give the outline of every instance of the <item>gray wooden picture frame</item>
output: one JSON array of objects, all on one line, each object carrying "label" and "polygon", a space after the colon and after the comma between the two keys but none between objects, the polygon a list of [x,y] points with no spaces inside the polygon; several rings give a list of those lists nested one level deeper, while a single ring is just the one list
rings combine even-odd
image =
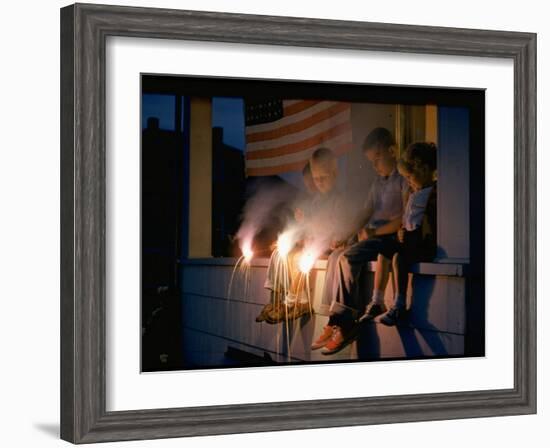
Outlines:
[{"label": "gray wooden picture frame", "polygon": [[[80,4],[61,8],[61,380],[61,438],[74,443],[83,443],[342,426],[525,414],[536,413],[536,34],[359,22]],[[514,257],[514,387],[509,389],[327,400],[320,400],[107,412],[105,366],[106,255],[105,238],[106,227],[105,80],[105,49],[107,36],[122,36],[348,49],[509,58],[514,62]]]}]

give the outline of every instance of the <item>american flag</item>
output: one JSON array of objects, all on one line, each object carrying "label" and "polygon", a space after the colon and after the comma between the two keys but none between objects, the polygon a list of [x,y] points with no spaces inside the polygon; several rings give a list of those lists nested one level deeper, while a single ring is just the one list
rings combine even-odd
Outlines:
[{"label": "american flag", "polygon": [[246,176],[265,176],[301,170],[315,150],[322,146],[330,148],[339,156],[352,148],[351,103],[341,102],[309,100],[271,100],[246,104]]}]

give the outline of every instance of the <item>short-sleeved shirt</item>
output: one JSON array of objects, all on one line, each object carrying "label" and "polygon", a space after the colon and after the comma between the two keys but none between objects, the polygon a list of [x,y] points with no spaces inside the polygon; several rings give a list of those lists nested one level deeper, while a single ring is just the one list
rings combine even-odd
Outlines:
[{"label": "short-sleeved shirt", "polygon": [[403,215],[402,222],[405,229],[409,231],[412,231],[420,227],[422,223],[429,198],[433,188],[432,186],[429,186],[420,190],[410,193]]},{"label": "short-sleeved shirt", "polygon": [[349,226],[351,222],[352,212],[343,194],[336,189],[331,192],[326,194],[316,193],[311,202],[309,219],[307,221],[308,233],[315,236],[322,235],[328,239],[337,240],[347,236],[350,231]]},{"label": "short-sleeved shirt", "polygon": [[366,226],[372,228],[377,228],[389,222],[402,216],[405,204],[405,199],[409,190],[408,184],[404,177],[400,175],[396,168],[388,177],[378,175],[374,181],[369,192],[365,206],[366,210],[372,210],[372,214]]}]

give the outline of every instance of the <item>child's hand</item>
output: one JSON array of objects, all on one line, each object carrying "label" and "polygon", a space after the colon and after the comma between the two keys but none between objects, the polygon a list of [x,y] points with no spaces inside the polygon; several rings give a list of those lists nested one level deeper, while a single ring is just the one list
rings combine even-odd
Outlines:
[{"label": "child's hand", "polygon": [[334,251],[335,250],[343,247],[344,246],[344,242],[342,241],[332,241],[330,245],[330,249]]},{"label": "child's hand", "polygon": [[404,242],[405,229],[401,227],[398,231],[397,233],[397,237],[399,242],[402,243]]},{"label": "child's hand", "polygon": [[304,217],[304,212],[299,208],[295,208],[294,211],[294,217],[296,221],[300,223],[304,221],[305,215]]},{"label": "child's hand", "polygon": [[369,228],[362,228],[358,233],[358,241],[363,241],[373,237],[374,235],[375,237],[375,229]]}]

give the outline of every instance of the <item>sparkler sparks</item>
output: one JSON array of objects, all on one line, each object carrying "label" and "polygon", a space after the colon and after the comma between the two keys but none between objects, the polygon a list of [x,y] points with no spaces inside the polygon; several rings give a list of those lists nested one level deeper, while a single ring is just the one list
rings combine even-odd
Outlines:
[{"label": "sparkler sparks", "polygon": [[312,252],[308,251],[304,251],[299,260],[298,266],[300,270],[303,274],[308,274],[312,268],[315,263],[316,259],[316,258]]},{"label": "sparkler sparks", "polygon": [[249,285],[250,281],[250,263],[252,259],[254,254],[252,249],[252,245],[250,240],[246,240],[242,243],[241,250],[242,255],[238,259],[233,269],[228,287],[227,295],[229,299],[231,296],[234,279],[237,269],[244,284],[243,287],[243,294],[245,299],[248,294]]},{"label": "sparkler sparks", "polygon": [[287,257],[293,246],[292,236],[290,231],[286,231],[279,235],[277,242],[277,248],[279,252],[279,254],[283,257]]},{"label": "sparkler sparks", "polygon": [[245,242],[243,245],[242,250],[242,255],[246,263],[250,263],[251,260],[254,254],[251,248],[251,246],[249,242]]},{"label": "sparkler sparks", "polygon": [[[291,326],[291,322],[305,314],[304,303],[308,305],[310,317],[313,313],[310,284],[310,273],[321,251],[316,245],[309,244],[305,250],[294,250],[295,246],[301,239],[301,228],[289,226],[278,237],[275,249],[272,253],[269,263],[269,270],[272,307],[270,311],[278,323],[282,318],[285,325],[278,328],[277,333],[277,342],[282,332],[286,331],[286,352],[285,356],[291,359],[291,328],[299,328]],[[252,245],[253,237],[248,234],[239,239],[241,255],[234,265],[229,282],[227,294],[229,300],[232,296],[246,298],[249,292],[251,276],[251,261],[254,256]],[[229,305],[234,302],[227,300],[228,308],[225,312],[230,313]],[[288,298],[292,296],[296,298],[294,303]]]}]

